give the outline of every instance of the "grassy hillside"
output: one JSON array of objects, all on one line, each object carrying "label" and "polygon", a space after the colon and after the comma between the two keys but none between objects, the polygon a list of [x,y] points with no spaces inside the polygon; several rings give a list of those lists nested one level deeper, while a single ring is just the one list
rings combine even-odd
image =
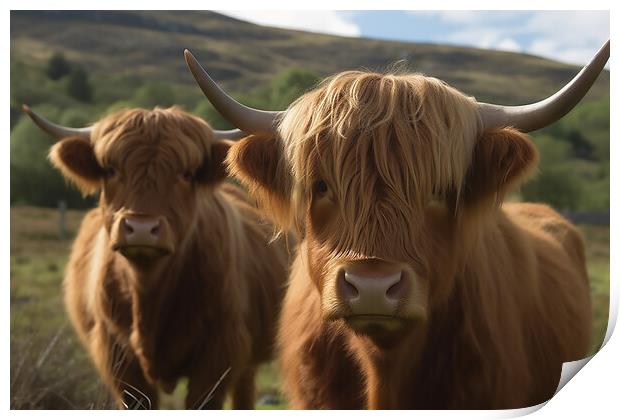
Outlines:
[{"label": "grassy hillside", "polygon": [[[215,78],[229,88],[241,92],[266,84],[276,74],[287,68],[306,68],[322,77],[343,70],[356,68],[385,69],[402,59],[406,68],[444,79],[453,86],[484,101],[498,101],[515,104],[541,98],[553,92],[575,74],[579,68],[528,55],[448,46],[372,40],[361,38],[348,38],[264,27],[205,11],[185,11],[167,12],[145,11],[11,11],[11,59],[42,65],[54,51],[64,53],[70,60],[80,63],[97,78],[104,81],[138,77],[150,80],[161,80],[182,86],[195,87],[182,58],[183,48],[190,48],[208,68]],[[598,97],[609,90],[609,74],[605,71],[589,96]]]}]

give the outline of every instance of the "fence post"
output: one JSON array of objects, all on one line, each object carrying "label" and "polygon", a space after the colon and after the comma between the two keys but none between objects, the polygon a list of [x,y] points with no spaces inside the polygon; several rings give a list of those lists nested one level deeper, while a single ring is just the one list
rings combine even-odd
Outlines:
[{"label": "fence post", "polygon": [[67,206],[66,201],[62,200],[61,199],[58,203],[59,217],[59,236],[60,240],[65,240],[66,236],[66,214]]}]

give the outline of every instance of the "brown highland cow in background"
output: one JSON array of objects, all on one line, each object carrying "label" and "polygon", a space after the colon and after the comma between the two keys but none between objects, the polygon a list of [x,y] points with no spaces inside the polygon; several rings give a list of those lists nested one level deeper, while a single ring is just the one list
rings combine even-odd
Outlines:
[{"label": "brown highland cow in background", "polygon": [[[257,365],[271,358],[277,320],[287,274],[287,253],[281,241],[269,243],[273,228],[260,223],[256,210],[248,204],[243,190],[224,182],[226,173],[223,161],[231,143],[220,138],[238,136],[238,132],[215,132],[203,121],[177,109],[131,110],[118,112],[85,129],[69,129],[52,124],[24,107],[37,124],[60,140],[50,151],[51,162],[86,195],[101,191],[99,206],[86,215],[74,244],[64,283],[66,308],[82,343],[87,348],[102,379],[111,390],[119,407],[158,408],[158,389],[171,393],[180,377],[189,377],[186,408],[221,408],[227,391],[232,390],[233,408],[254,408],[254,381]],[[207,401],[209,395],[222,376],[222,381]]]},{"label": "brown highland cow in background", "polygon": [[284,387],[293,408],[516,408],[534,405],[551,398],[557,386],[563,362],[585,357],[592,324],[583,240],[577,230],[549,206],[533,204],[502,204],[507,193],[517,187],[537,164],[537,149],[523,133],[541,128],[561,118],[584,96],[606,63],[610,50],[607,43],[591,63],[565,88],[547,100],[518,108],[479,103],[436,79],[414,74],[395,75],[353,71],[337,74],[297,100],[284,112],[266,112],[247,108],[223,93],[188,51],[186,61],[206,96],[233,124],[251,135],[232,146],[227,159],[230,170],[245,184],[282,229],[296,228],[301,240],[292,269],[279,330],[279,348]]}]

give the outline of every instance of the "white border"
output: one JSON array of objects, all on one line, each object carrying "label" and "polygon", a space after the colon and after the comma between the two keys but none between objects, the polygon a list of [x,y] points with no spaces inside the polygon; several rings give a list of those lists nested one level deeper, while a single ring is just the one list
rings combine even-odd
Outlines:
[{"label": "white border", "polygon": [[[337,1],[315,0],[305,3],[266,0],[252,4],[247,1],[236,0],[220,1],[179,1],[171,2],[140,0],[126,1],[111,0],[106,2],[56,1],[51,5],[48,1],[8,2],[9,7],[13,9],[153,9],[168,9],[172,6],[180,10],[264,9],[269,10],[286,9],[311,10],[332,9],[347,10],[408,9],[431,10],[445,9],[454,10],[497,9],[507,10],[564,9],[611,10],[611,23],[612,39],[617,34],[619,25],[614,25],[616,14],[612,2],[592,0],[587,2],[565,1],[549,1],[545,2],[526,0],[517,2],[477,1],[460,2],[449,1],[418,2],[385,0],[381,2],[365,0],[341,0]],[[617,278],[619,255],[614,246],[618,231],[613,214],[617,207],[617,194],[614,189],[618,180],[618,164],[614,165],[618,151],[617,136],[617,122],[612,117],[611,124],[611,207],[612,211],[611,244],[610,326],[604,347],[561,391],[540,410],[533,412],[532,417],[539,418],[607,418],[618,412],[618,374],[620,370],[617,356],[619,348],[618,339],[610,334],[617,319],[619,290]],[[356,412],[354,416],[362,418],[379,415],[388,415],[400,418],[491,418],[520,416],[533,409],[494,412],[461,411],[443,412],[406,412],[399,411],[381,414],[370,412]],[[9,245],[9,142],[7,137],[4,153],[0,153],[0,164],[4,173],[2,188],[3,205],[2,241],[5,276],[5,287],[9,287],[10,250]],[[241,413],[230,411],[226,412],[199,413],[191,412],[174,413],[177,416],[231,418],[241,415],[269,419],[292,415],[302,418],[318,416],[332,418],[341,417],[341,412],[273,412],[261,411]],[[7,289],[5,310],[1,314],[4,322],[2,354],[3,394],[6,410],[9,406],[9,327],[10,293]],[[83,418],[84,412],[53,412],[11,411],[10,415],[17,418],[43,415],[47,418]],[[166,416],[170,413],[160,412],[143,413],[135,412],[114,413],[106,412],[91,412],[87,415],[107,419],[110,415],[129,416]],[[3,16],[3,26],[5,33],[4,56],[9,58],[10,26],[8,10]],[[612,75],[611,80],[612,99],[611,104],[611,115],[616,115],[615,99],[619,88],[616,80]],[[3,67],[5,98],[9,97],[9,59]],[[1,116],[8,137],[9,125],[8,108]],[[612,59],[616,45],[612,43]]]}]

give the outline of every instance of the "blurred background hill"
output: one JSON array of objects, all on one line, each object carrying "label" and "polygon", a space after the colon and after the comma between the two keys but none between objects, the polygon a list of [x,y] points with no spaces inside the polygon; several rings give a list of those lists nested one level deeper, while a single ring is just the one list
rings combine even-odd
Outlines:
[{"label": "blurred background hill", "polygon": [[[105,82],[126,78],[143,82],[153,79],[194,89],[194,83],[182,59],[183,48],[189,48],[207,65],[212,76],[227,88],[243,92],[269,83],[275,75],[288,68],[303,68],[321,77],[352,68],[386,69],[399,60],[406,60],[407,68],[443,79],[462,91],[475,95],[479,100],[517,103],[536,99],[553,92],[555,87],[574,76],[575,67],[528,55],[449,46],[382,41],[362,38],[348,38],[260,26],[208,11],[172,11],[163,13],[154,11],[21,11],[11,14],[11,43],[13,52],[23,59],[44,62],[49,58],[51,52],[63,52],[69,60],[75,61]],[[609,75],[605,73],[595,87],[593,97],[608,92]]]},{"label": "blurred background hill", "polygon": [[[206,119],[218,128],[229,128],[200,93],[185,66],[182,54],[183,48],[190,48],[218,81],[244,103],[269,109],[281,109],[324,77],[346,69],[364,68],[381,71],[393,68],[420,72],[437,77],[479,100],[509,104],[520,104],[541,99],[554,92],[578,72],[580,68],[529,55],[451,46],[384,41],[360,38],[349,38],[258,26],[212,12],[102,11],[12,11],[11,17],[11,203],[55,206],[59,198],[67,199],[71,208],[92,205],[67,187],[45,159],[50,140],[20,113],[21,104],[25,102],[55,121],[68,125],[87,124],[114,110],[132,106],[148,107],[178,105]],[[581,105],[559,123],[534,134],[543,156],[539,175],[521,191],[524,199],[550,202],[560,209],[585,210],[606,210],[609,206],[609,73],[605,70]]]}]

